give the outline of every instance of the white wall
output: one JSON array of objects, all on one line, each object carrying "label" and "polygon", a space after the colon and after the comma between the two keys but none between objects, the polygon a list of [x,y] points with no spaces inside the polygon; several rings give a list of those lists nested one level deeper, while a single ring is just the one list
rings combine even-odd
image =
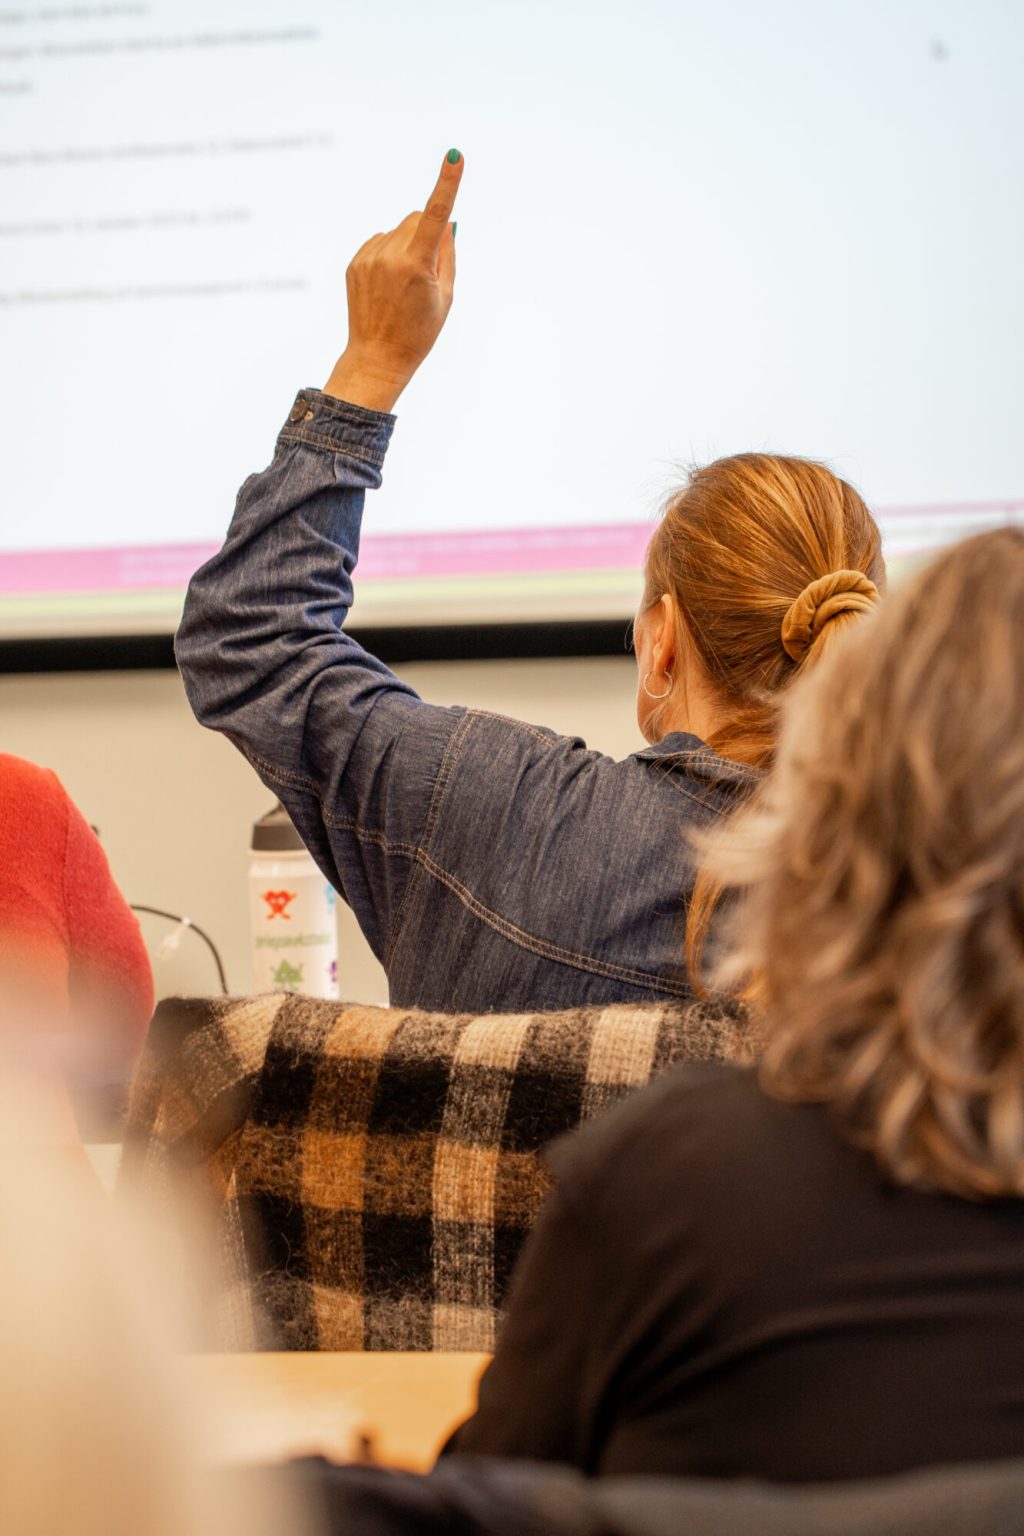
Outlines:
[{"label": "white wall", "polygon": [[[188,914],[210,933],[222,953],[232,991],[250,988],[246,880],[248,839],[252,821],[272,805],[273,797],[231,745],[199,727],[191,715],[176,673],[170,672],[0,676],[1,748],[55,769],[86,817],[99,829],[116,878],[129,900]],[[592,745],[620,758],[642,745],[634,717],[635,663],[625,654],[620,658],[409,665],[398,670],[425,697],[436,702],[481,706],[582,736]],[[341,995],[350,1001],[386,1001],[386,982],[346,907],[341,909]],[[160,996],[177,991],[216,992],[216,975],[204,945],[190,935],[174,959],[154,962]],[[170,926],[147,918],[146,931],[153,953]]]}]

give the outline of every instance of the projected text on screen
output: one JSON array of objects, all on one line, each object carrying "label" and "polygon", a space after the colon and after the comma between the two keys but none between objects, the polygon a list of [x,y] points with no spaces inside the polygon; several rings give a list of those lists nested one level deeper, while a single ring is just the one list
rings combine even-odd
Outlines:
[{"label": "projected text on screen", "polygon": [[1021,367],[1024,145],[1024,11],[992,1],[906,4],[656,0],[592,8],[561,0],[331,3],[327,0],[156,0],[140,3],[0,7],[0,393],[5,421],[0,542],[0,633],[172,628],[190,571],[220,543],[239,482],[268,459],[297,387],[322,383],[345,340],[344,267],[357,246],[420,203],[449,143],[465,149],[456,304],[444,335],[403,399],[381,491],[368,498],[356,607],[378,621],[629,614],[655,509],[687,464],[752,447],[823,457],[858,485],[878,515],[897,568],[972,530],[1024,516]]}]

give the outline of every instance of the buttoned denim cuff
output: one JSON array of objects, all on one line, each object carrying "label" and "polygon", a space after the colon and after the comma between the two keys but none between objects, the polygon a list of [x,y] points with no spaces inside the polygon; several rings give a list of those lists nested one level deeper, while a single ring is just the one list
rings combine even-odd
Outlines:
[{"label": "buttoned denim cuff", "polygon": [[396,418],[393,414],[375,411],[328,395],[318,389],[302,389],[299,393],[278,438],[278,444],[295,443],[333,453],[340,453],[382,467]]}]

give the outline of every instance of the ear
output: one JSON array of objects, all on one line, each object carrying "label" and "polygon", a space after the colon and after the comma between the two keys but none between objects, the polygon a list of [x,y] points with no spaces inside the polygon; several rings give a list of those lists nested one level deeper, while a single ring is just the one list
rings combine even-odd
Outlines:
[{"label": "ear", "polygon": [[658,601],[651,613],[652,661],[656,674],[672,674],[676,663],[678,636],[678,615],[676,603],[671,594],[665,593]]}]

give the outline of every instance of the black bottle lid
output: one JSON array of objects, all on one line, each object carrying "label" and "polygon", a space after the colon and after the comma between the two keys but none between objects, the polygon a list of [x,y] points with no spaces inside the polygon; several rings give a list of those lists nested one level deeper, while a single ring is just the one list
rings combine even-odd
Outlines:
[{"label": "black bottle lid", "polygon": [[278,802],[273,809],[253,823],[251,846],[252,852],[283,852],[304,851],[304,845],[284,807]]}]

